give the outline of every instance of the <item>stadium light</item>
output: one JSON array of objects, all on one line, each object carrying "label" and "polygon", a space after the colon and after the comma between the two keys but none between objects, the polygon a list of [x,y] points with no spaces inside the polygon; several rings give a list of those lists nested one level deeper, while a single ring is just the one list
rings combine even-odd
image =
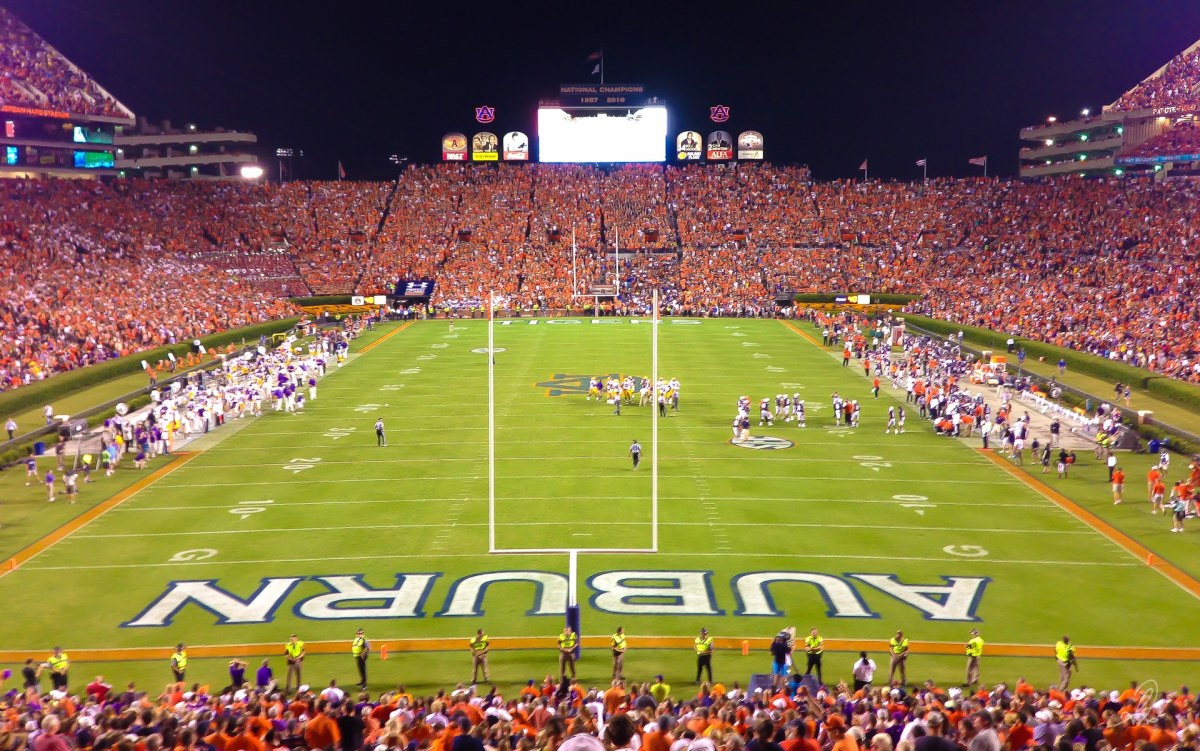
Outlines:
[{"label": "stadium light", "polygon": [[1084,142],[1088,141],[1088,135],[1085,133],[1080,135],[1080,140]]},{"label": "stadium light", "polygon": [[1045,141],[1045,145],[1048,146],[1053,146],[1054,144],[1054,140],[1052,139],[1046,139]]},{"label": "stadium light", "polygon": [[1124,131],[1123,126],[1118,126],[1116,129],[1117,134],[1119,135],[1123,134]]},{"label": "stadium light", "polygon": [[1121,169],[1118,168],[1114,170],[1114,174],[1117,176],[1122,176],[1125,172]]},{"label": "stadium light", "polygon": [[1057,120],[1056,116],[1049,116],[1047,121],[1051,124],[1052,124],[1058,121]]},{"label": "stadium light", "polygon": [[1081,113],[1083,117],[1088,117],[1090,114],[1090,109],[1086,108],[1084,108]]},{"label": "stadium light", "polygon": [[241,177],[248,180],[257,180],[262,178],[265,173],[264,167],[254,164],[242,166],[240,170]]}]

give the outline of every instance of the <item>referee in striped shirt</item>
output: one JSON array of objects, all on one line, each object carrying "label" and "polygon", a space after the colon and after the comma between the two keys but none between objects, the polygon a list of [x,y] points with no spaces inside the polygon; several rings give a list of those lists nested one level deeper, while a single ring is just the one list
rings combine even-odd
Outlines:
[{"label": "referee in striped shirt", "polygon": [[632,458],[633,469],[637,471],[639,464],[641,451],[642,449],[636,438],[634,439],[629,449],[629,453]]}]

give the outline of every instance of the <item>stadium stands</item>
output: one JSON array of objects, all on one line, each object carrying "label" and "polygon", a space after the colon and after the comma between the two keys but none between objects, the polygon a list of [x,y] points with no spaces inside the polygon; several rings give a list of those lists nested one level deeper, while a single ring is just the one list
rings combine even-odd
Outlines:
[{"label": "stadium stands", "polygon": [[[402,685],[372,697],[368,692],[346,691],[331,682],[291,693],[271,681],[232,686],[171,683],[162,691],[140,691],[133,683],[115,688],[98,675],[82,690],[40,692],[36,685],[13,693],[0,728],[6,749],[215,749],[375,749],[379,751],[468,748],[496,751],[601,751],[605,749],[704,751],[855,749],[910,751],[920,747],[1024,750],[1084,748],[1089,743],[1100,749],[1192,749],[1196,744],[1195,698],[1186,687],[1161,693],[1134,683],[1122,690],[1034,688],[1023,680],[975,689],[941,688],[932,681],[904,689],[870,684],[854,689],[844,683],[811,689],[795,676],[780,689],[745,690],[736,682],[674,688],[659,675],[657,680],[590,688],[573,680],[529,682],[515,695],[503,695],[494,687],[458,686],[416,697]],[[230,665],[244,672],[245,662]]]},{"label": "stadium stands", "polygon": [[93,80],[43,40],[6,9],[0,7],[0,101],[37,108],[56,110],[79,114],[132,119],[132,113],[103,89]]},{"label": "stadium stands", "polygon": [[1179,124],[1162,133],[1143,142],[1128,152],[1121,154],[1125,156],[1172,156],[1196,154],[1200,154],[1200,128],[1192,124]]},{"label": "stadium stands", "polygon": [[1200,45],[1194,45],[1187,50],[1173,58],[1164,68],[1160,74],[1146,79],[1125,93],[1112,105],[1111,109],[1128,111],[1169,106],[1178,106],[1196,103],[1200,96]]},{"label": "stadium stands", "polygon": [[[461,164],[410,168],[397,183],[333,182],[270,184],[182,182],[10,182],[0,185],[0,239],[9,251],[0,263],[5,278],[2,326],[4,388],[97,359],[264,319],[287,310],[281,295],[381,293],[398,278],[436,278],[435,310],[480,309],[493,289],[502,307],[528,310],[584,306],[572,297],[572,228],[580,293],[590,282],[613,280],[616,227],[621,228],[621,311],[645,310],[648,289],[660,287],[668,312],[697,315],[772,315],[777,292],[873,291],[923,294],[908,311],[1003,330],[1120,360],[1178,378],[1200,383],[1200,309],[1191,304],[1187,281],[1197,273],[1197,188],[1187,182],[1116,180],[1021,182],[992,179],[936,180],[921,184],[844,181],[813,183],[806,169],[764,165],[613,168],[537,165],[472,168]],[[1180,145],[1190,128],[1179,125],[1170,134]]]}]

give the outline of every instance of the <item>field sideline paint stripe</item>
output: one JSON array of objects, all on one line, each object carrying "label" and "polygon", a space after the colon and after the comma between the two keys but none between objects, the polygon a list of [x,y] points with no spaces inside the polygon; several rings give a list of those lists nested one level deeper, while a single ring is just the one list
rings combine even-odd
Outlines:
[{"label": "field sideline paint stripe", "polygon": [[1040,480],[1018,469],[990,450],[976,449],[994,463],[1055,504],[1067,511],[1101,535],[1193,596],[1200,600],[1200,583],[1182,570],[1167,562],[1152,551]]},{"label": "field sideline paint stripe", "polygon": [[[336,465],[385,464],[399,463],[460,462],[479,462],[477,457],[440,457],[436,458],[414,457],[383,459],[323,460],[321,466]],[[227,464],[205,464],[193,465],[192,470],[204,470],[216,468],[245,469],[260,467],[281,467],[294,462],[289,460],[272,462]],[[741,455],[707,456],[695,457],[701,461],[778,461],[775,457],[767,456],[765,452],[758,452],[749,456]],[[595,454],[583,456],[509,456],[497,457],[505,460],[526,461],[545,461],[549,460],[580,461],[595,460]],[[950,461],[902,460],[903,465],[974,466],[987,465],[985,461]],[[827,463],[847,463],[845,458],[827,458],[805,457],[804,462]],[[521,445],[528,446],[526,441]]]},{"label": "field sideline paint stripe", "polygon": [[[657,553],[639,553],[688,558],[740,558],[875,561],[895,561],[953,563],[960,565],[976,564],[1001,565],[1138,567],[1144,564],[1138,562],[1004,559],[962,557],[948,554],[941,557],[921,556],[791,553],[718,552],[665,551],[660,549]],[[210,559],[197,561],[173,561],[149,563],[109,564],[90,564],[55,566],[29,566],[25,571],[91,571],[105,569],[156,568],[166,567],[263,565],[293,563],[307,563],[429,559],[429,553],[412,554],[388,554],[245,560]],[[535,549],[502,549],[498,551],[471,553],[439,553],[437,558],[478,559],[493,555],[529,555],[556,556],[558,561],[566,548],[554,548],[555,554]],[[582,552],[590,552],[586,549],[574,548]]]},{"label": "field sideline paint stripe", "polygon": [[[1200,648],[1133,646],[1076,646],[1080,658],[1150,661],[1200,660]],[[99,649],[78,648],[67,644],[73,662],[88,662],[166,660],[173,650],[172,646]],[[188,645],[189,656],[196,658],[213,658],[278,656],[282,643],[244,643],[220,645]],[[376,648],[386,647],[389,652],[464,652],[464,637],[438,638],[371,639]],[[1053,651],[1050,645],[1012,643],[988,643],[987,655],[994,656],[1052,659]],[[541,650],[551,652],[555,636],[493,637],[490,643],[499,650]],[[628,634],[637,648],[691,650],[695,644],[692,636],[656,636]],[[826,651],[854,653],[861,651],[882,652],[888,648],[888,642],[880,639],[863,640],[826,638],[824,643]],[[962,643],[938,641],[923,642],[913,641],[909,651],[918,654],[962,656]],[[714,638],[714,647],[719,650],[740,651],[745,641],[755,651],[768,649],[772,639],[760,637],[735,637]],[[314,654],[346,654],[349,640],[305,641],[306,652]],[[44,648],[39,650],[0,650],[0,661],[18,663],[28,659],[44,659],[48,650]],[[610,644],[609,636],[583,636],[580,640],[582,647],[606,651]]]},{"label": "field sideline paint stripe", "polygon": [[4,576],[84,527],[88,524],[192,460],[199,453],[185,452],[177,452],[174,460],[163,466],[111,497],[101,502],[35,542],[17,552],[9,561],[9,565],[0,573],[0,577]]},{"label": "field sideline paint stripe", "polygon": [[[461,475],[439,476],[408,475],[396,477],[353,478],[260,481],[248,482],[189,483],[166,485],[160,487],[180,489],[188,488],[221,487],[272,486],[294,484],[306,484],[382,483],[402,480],[441,481],[463,481],[480,482],[474,478],[465,478]],[[910,479],[896,478],[849,476],[832,477],[827,476],[785,475],[780,476],[762,475],[724,475],[722,479],[732,480],[745,479],[764,479],[797,481],[814,480],[826,480],[852,482],[911,483]],[[522,474],[502,477],[505,482],[518,482],[531,479],[562,478],[563,474]],[[939,485],[999,485],[999,481],[953,480],[934,480]],[[679,479],[693,479],[693,474],[665,474],[661,476]],[[1013,480],[1010,484],[1019,484],[1019,480]]]},{"label": "field sideline paint stripe", "polygon": [[356,352],[357,354],[364,355],[372,350],[413,325],[416,321],[409,321],[390,332],[384,335],[378,339],[364,346]]},{"label": "field sideline paint stripe", "polygon": [[[258,529],[180,530],[168,532],[139,532],[80,535],[74,539],[119,539],[126,538],[224,535],[297,532],[352,531],[414,529],[445,529],[487,527],[487,522],[459,522],[451,524],[443,522],[394,524],[275,528]],[[857,523],[852,524],[775,522],[770,522],[768,527],[785,529],[860,529],[932,532],[967,532],[979,534],[1010,534],[1093,535],[1093,530],[1063,530],[962,527],[913,526],[889,524],[874,525]],[[707,521],[695,522],[659,522],[662,527],[708,527],[712,524]],[[526,527],[562,527],[562,522],[521,521],[517,526]],[[722,527],[763,527],[762,522],[721,522]],[[603,522],[604,526],[645,526],[643,521],[608,521]]]}]

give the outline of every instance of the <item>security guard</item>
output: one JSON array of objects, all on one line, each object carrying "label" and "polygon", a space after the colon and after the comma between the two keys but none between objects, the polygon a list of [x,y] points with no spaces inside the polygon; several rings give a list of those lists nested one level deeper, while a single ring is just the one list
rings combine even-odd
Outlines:
[{"label": "security guard", "polygon": [[709,684],[713,682],[712,673],[712,664],[713,638],[708,635],[707,629],[703,628],[699,631],[699,635],[694,641],[694,647],[697,657],[697,672],[694,685],[699,685],[702,672],[706,670]]},{"label": "security guard", "polygon": [[469,645],[472,656],[472,676],[471,683],[477,683],[480,670],[482,670],[484,681],[490,681],[488,668],[489,638],[483,629],[478,629],[475,636],[470,640]]},{"label": "security guard", "polygon": [[185,644],[179,643],[169,661],[174,681],[178,683],[184,682],[188,660]]},{"label": "security guard", "polygon": [[623,665],[624,657],[627,647],[627,641],[623,626],[618,626],[611,638],[612,656],[612,678],[616,679],[618,678],[623,679]]},{"label": "security guard", "polygon": [[805,675],[809,675],[815,667],[818,684],[823,685],[822,668],[823,640],[816,628],[812,628],[809,636],[805,638],[805,644],[807,659]]},{"label": "security guard", "polygon": [[302,662],[305,655],[304,642],[299,640],[294,632],[285,646],[285,654],[287,666],[287,672],[285,684],[285,691],[289,691],[292,685],[292,678],[295,677],[297,688],[302,684]]},{"label": "security guard", "polygon": [[360,689],[365,690],[367,687],[367,664],[370,651],[370,645],[365,635],[364,629],[358,628],[351,645],[351,651],[355,661],[360,680],[358,685]]},{"label": "security guard", "polygon": [[892,683],[895,673],[899,671],[901,684],[906,686],[906,665],[909,648],[909,641],[904,635],[903,630],[898,630],[895,636],[889,640],[890,661],[889,676],[889,684]]},{"label": "security guard", "polygon": [[52,655],[48,658],[46,664],[51,672],[52,682],[52,687],[55,689],[66,691],[68,684],[68,674],[70,663],[68,655],[62,651],[61,647],[55,646]]},{"label": "security guard", "polygon": [[1054,648],[1060,676],[1059,689],[1065,692],[1069,685],[1072,672],[1078,669],[1075,653],[1075,647],[1070,642],[1069,636],[1065,635],[1056,643]]},{"label": "security guard", "polygon": [[973,688],[980,682],[980,661],[984,648],[984,640],[980,637],[978,629],[971,630],[971,636],[966,645],[967,664],[966,671],[966,682],[963,686]]},{"label": "security guard", "polygon": [[565,678],[567,668],[570,667],[570,673],[572,678],[576,678],[575,657],[574,652],[578,642],[577,636],[570,626],[566,626],[561,634],[558,638],[557,644],[559,653],[559,670],[561,677]]}]

